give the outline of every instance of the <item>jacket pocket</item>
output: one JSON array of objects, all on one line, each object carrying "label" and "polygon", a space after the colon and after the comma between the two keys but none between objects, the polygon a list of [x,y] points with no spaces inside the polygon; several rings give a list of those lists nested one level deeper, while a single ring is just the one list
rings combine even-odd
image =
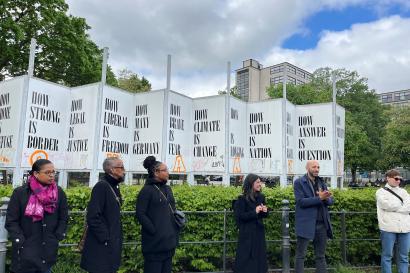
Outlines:
[{"label": "jacket pocket", "polygon": [[55,263],[57,259],[58,247],[59,245],[58,240],[55,235],[50,233],[51,234],[47,234],[46,237],[42,243],[44,247],[44,260],[49,264],[53,264]]}]

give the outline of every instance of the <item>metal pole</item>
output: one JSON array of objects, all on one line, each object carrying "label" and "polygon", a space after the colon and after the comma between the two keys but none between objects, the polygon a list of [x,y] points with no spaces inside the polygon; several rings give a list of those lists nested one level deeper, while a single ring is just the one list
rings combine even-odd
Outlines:
[{"label": "metal pole", "polygon": [[106,77],[108,58],[109,56],[108,47],[105,47],[103,53],[103,59],[102,70],[101,81],[99,85],[97,98],[97,102],[96,117],[97,115],[96,127],[94,135],[94,146],[93,161],[93,165],[92,169],[90,173],[89,184],[90,187],[94,186],[97,183],[99,174],[98,171],[98,163],[100,151],[99,151],[101,136],[101,120],[97,120],[102,117],[103,99],[104,95],[103,92],[104,86],[106,82]]},{"label": "metal pole", "polygon": [[337,188],[337,138],[336,117],[336,76],[334,72],[332,74],[332,140],[333,160],[333,167],[331,179],[331,187],[333,188]]},{"label": "metal pole", "polygon": [[287,273],[291,272],[290,271],[290,243],[289,224],[289,212],[290,210],[289,205],[289,201],[287,200],[282,200],[282,253],[282,272]]},{"label": "metal pole", "polygon": [[6,213],[8,205],[10,199],[7,197],[2,197],[0,201],[1,205],[0,210],[0,273],[5,273],[6,255],[7,248],[6,247],[8,240],[7,230],[5,229]]},{"label": "metal pole", "polygon": [[224,209],[223,230],[223,272],[225,273],[226,271],[226,250],[227,246],[226,233],[226,229],[227,215],[227,211],[228,210]]},{"label": "metal pole", "polygon": [[342,263],[344,265],[348,264],[347,263],[347,244],[346,225],[346,220],[345,216],[346,214],[344,208],[341,212],[341,245]]},{"label": "metal pole", "polygon": [[28,75],[29,77],[33,77],[34,71],[35,54],[36,46],[36,39],[34,38],[31,39],[30,48],[29,62],[28,71]]},{"label": "metal pole", "polygon": [[231,185],[230,184],[230,160],[229,151],[230,143],[229,138],[230,132],[230,128],[229,124],[230,120],[230,78],[231,66],[230,62],[227,62],[227,88],[225,98],[225,161],[225,168],[224,181],[223,183],[227,186]]},{"label": "metal pole", "polygon": [[169,123],[168,121],[169,119],[168,113],[169,109],[169,98],[171,70],[171,55],[167,55],[167,84],[166,89],[164,92],[163,113],[163,132],[165,129],[165,133],[162,134],[162,141],[161,160],[162,162],[166,162],[167,156],[167,149],[169,137],[168,139],[167,135],[168,137],[169,127],[168,129]]},{"label": "metal pole", "polygon": [[280,183],[281,187],[286,187],[287,185],[287,149],[286,140],[287,142],[286,134],[287,112],[286,108],[287,98],[286,91],[287,77],[286,75],[287,71],[287,67],[285,63],[284,68],[284,75],[283,88],[282,109],[282,127],[281,125],[282,131],[282,165],[281,170]]}]

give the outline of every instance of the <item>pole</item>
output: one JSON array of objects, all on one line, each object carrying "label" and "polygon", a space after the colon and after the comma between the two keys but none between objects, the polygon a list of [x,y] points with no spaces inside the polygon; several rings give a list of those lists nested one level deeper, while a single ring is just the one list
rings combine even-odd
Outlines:
[{"label": "pole", "polygon": [[30,47],[29,63],[27,76],[24,79],[23,93],[20,113],[21,113],[19,126],[19,130],[17,142],[16,154],[16,167],[13,172],[13,186],[14,188],[22,184],[23,176],[23,169],[21,168],[22,162],[22,152],[24,144],[24,133],[25,129],[27,108],[28,100],[28,94],[29,90],[30,78],[33,77],[34,72],[34,68],[36,44],[36,39],[32,38],[31,40]]},{"label": "pole", "polygon": [[230,110],[230,78],[231,68],[231,64],[228,60],[227,65],[227,88],[225,96],[225,161],[225,168],[224,181],[223,183],[227,186],[231,185],[230,184],[230,160],[229,151],[230,141],[229,143],[230,128],[229,124],[230,120],[230,114],[229,116]]},{"label": "pole", "polygon": [[285,273],[289,273],[290,271],[290,243],[289,224],[289,212],[290,210],[289,205],[289,201],[287,200],[282,200],[282,253],[282,272]]},{"label": "pole", "polygon": [[286,133],[286,128],[287,118],[286,120],[287,112],[286,106],[287,98],[286,90],[287,78],[287,66],[288,65],[284,64],[283,88],[282,101],[282,127],[281,125],[282,131],[282,163],[280,179],[280,186],[282,187],[286,187],[287,185],[287,147],[286,140],[287,142]]},{"label": "pole", "polygon": [[336,113],[336,76],[334,72],[332,74],[332,140],[333,164],[331,180],[331,187],[333,188],[337,188],[337,142]]},{"label": "pole", "polygon": [[171,56],[169,53],[167,56],[167,84],[166,88],[164,92],[163,113],[163,130],[167,132],[162,134],[162,141],[161,160],[162,162],[166,162],[167,156],[167,148],[168,138],[167,138],[169,130],[168,125],[169,125],[168,121],[169,101],[169,93],[171,86],[170,87],[171,81]]},{"label": "pole", "polygon": [[93,163],[93,167],[90,174],[89,186],[91,187],[95,185],[98,181],[99,172],[98,171],[99,151],[101,136],[100,132],[101,130],[101,121],[97,118],[102,116],[103,98],[103,90],[106,83],[107,63],[108,63],[109,51],[108,47],[104,47],[103,56],[103,61],[102,68],[101,79],[98,90],[97,101],[97,106],[96,117],[97,115],[96,129],[94,135],[94,148]]}]

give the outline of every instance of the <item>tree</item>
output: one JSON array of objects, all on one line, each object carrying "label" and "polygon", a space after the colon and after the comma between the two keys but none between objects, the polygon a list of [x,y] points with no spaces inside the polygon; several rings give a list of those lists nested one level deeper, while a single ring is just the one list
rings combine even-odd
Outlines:
[{"label": "tree", "polygon": [[[1,31],[0,44],[0,81],[7,76],[17,76],[26,74],[28,63],[30,42],[31,38],[37,38],[37,51],[34,71],[34,75],[41,78],[70,86],[76,86],[99,81],[101,77],[102,52],[90,38],[86,31],[90,28],[86,23],[85,19],[67,15],[68,7],[64,0],[15,0],[11,1],[0,1],[0,27]],[[107,82],[116,86],[115,76],[108,67],[107,76]]]},{"label": "tree", "polygon": [[119,73],[118,78],[118,87],[131,92],[136,93],[150,91],[151,89],[151,85],[147,79],[143,77],[140,79],[138,75],[129,70],[125,69],[121,69]]},{"label": "tree", "polygon": [[389,110],[388,115],[390,120],[386,126],[385,134],[382,138],[382,145],[383,157],[380,164],[381,164],[384,170],[396,167],[402,167],[410,170],[410,107],[408,106],[406,107],[395,107]]},{"label": "tree", "polygon": [[[367,79],[360,77],[356,71],[349,71],[345,69],[341,69],[333,70],[329,68],[320,68],[314,72],[311,82],[301,85],[287,84],[287,99],[295,104],[306,104],[328,102],[332,101],[332,74],[335,73],[337,80],[336,84],[337,96],[337,102],[346,109],[345,144],[345,166],[350,168],[352,175],[352,179],[355,183],[357,170],[372,170],[380,168],[377,163],[381,155],[381,139],[387,119],[384,113],[384,108],[379,102],[373,90],[369,90],[367,83]],[[267,88],[267,94],[273,98],[282,98],[282,85],[275,85]]]},{"label": "tree", "polygon": [[[237,98],[242,100],[241,96],[237,93],[237,88],[236,86],[232,86],[234,87],[230,88],[230,95]],[[218,90],[218,95],[221,95],[226,94],[226,90]]]}]

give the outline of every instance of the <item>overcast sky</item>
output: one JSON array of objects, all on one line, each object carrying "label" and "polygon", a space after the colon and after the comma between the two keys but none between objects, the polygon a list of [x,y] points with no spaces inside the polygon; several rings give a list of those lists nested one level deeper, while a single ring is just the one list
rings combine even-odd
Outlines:
[{"label": "overcast sky", "polygon": [[87,23],[91,28],[89,34],[99,47],[108,46],[110,51],[109,63],[117,73],[119,69],[126,68],[146,78],[152,83],[153,89],[160,89],[166,87],[166,64],[167,54],[172,54],[172,71],[171,88],[192,97],[214,95],[219,90],[226,89],[226,62],[232,61],[232,86],[235,80],[234,70],[242,67],[242,61],[251,58],[256,59],[266,67],[281,62],[287,61],[311,72],[320,67],[344,68],[357,71],[362,76],[368,78],[369,87],[375,89],[377,93],[410,88],[410,0],[263,0],[118,0],[114,1],[100,0],[67,0],[72,15],[86,18]]}]

